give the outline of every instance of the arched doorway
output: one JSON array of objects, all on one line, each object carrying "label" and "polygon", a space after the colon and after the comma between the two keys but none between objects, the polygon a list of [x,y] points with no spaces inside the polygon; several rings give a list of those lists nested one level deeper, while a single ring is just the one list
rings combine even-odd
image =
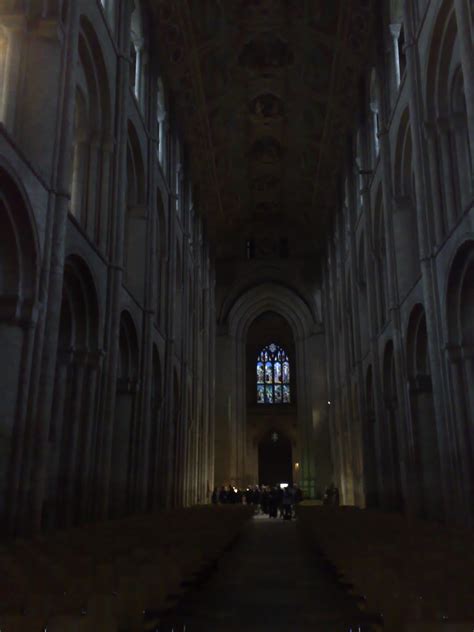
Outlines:
[{"label": "arched doorway", "polygon": [[0,524],[5,525],[4,515],[7,510],[13,526],[22,487],[26,482],[21,481],[22,461],[25,455],[24,442],[13,440],[25,421],[27,400],[25,391],[27,387],[26,370],[33,348],[33,327],[27,327],[27,323],[33,324],[33,316],[36,305],[39,262],[39,250],[34,219],[26,197],[13,178],[0,163],[0,233],[1,237],[0,256],[0,350],[5,361],[0,380],[2,395],[0,399],[0,417],[2,421],[0,437]]},{"label": "arched doorway", "polygon": [[128,312],[124,311],[121,316],[119,339],[119,359],[112,454],[111,505],[111,517],[119,517],[132,509],[133,497],[134,467],[135,456],[134,429],[139,386],[138,380],[139,360],[139,349],[136,329],[132,317]]},{"label": "arched doorway", "polygon": [[435,422],[435,411],[428,344],[428,338],[425,312],[422,304],[417,304],[411,314],[408,328],[407,343],[407,353],[410,403],[414,445],[414,471],[417,488],[419,509],[420,516],[436,519],[441,517],[440,497],[441,483],[440,462],[438,440]]},{"label": "arched doorway", "polygon": [[[300,461],[298,446],[298,433],[296,367],[296,353],[293,333],[287,320],[275,312],[267,311],[255,318],[249,327],[246,343],[246,411],[247,423],[246,436],[247,440],[246,457],[248,477],[244,484],[272,484],[291,481],[292,477],[292,461]],[[278,441],[271,441],[272,434],[278,435]],[[271,464],[273,459],[276,463],[275,467]]]},{"label": "arched doorway", "polygon": [[260,440],[258,447],[258,466],[259,484],[273,486],[282,483],[293,484],[292,467],[292,447],[290,439],[276,430],[272,430]]},{"label": "arched doorway", "polygon": [[466,513],[474,520],[473,504],[474,494],[474,426],[471,422],[474,418],[474,363],[473,359],[474,337],[474,240],[468,240],[459,249],[452,264],[449,276],[446,300],[448,335],[447,355],[451,390],[451,406],[456,424],[457,464],[461,484],[452,493],[459,494],[459,501],[464,505]]},{"label": "arched doorway", "polygon": [[48,497],[43,506],[42,527],[67,527],[79,522],[89,509],[90,494],[91,454],[95,429],[95,407],[100,358],[99,347],[99,307],[95,283],[87,264],[78,256],[70,255],[65,262],[56,365],[54,393],[54,407],[49,432],[49,440],[52,451],[49,463],[49,482]]}]

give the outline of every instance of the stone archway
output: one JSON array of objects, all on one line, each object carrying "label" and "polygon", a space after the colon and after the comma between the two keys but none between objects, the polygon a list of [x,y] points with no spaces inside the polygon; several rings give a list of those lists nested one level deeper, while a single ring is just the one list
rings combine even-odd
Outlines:
[{"label": "stone archway", "polygon": [[112,449],[111,506],[111,517],[117,517],[123,515],[132,509],[135,458],[134,423],[137,413],[137,405],[139,386],[139,344],[135,325],[129,312],[123,311],[121,317],[119,339],[119,361],[116,398],[116,412],[114,426]]},{"label": "stone archway", "polygon": [[247,436],[246,384],[245,380],[246,342],[249,328],[256,318],[266,312],[278,314],[287,321],[295,343],[295,359],[293,373],[298,387],[297,428],[298,443],[301,447],[299,472],[300,484],[306,496],[312,497],[321,492],[333,477],[329,443],[329,422],[327,412],[327,391],[324,337],[318,319],[300,295],[287,287],[276,283],[265,283],[252,287],[235,298],[226,315],[217,342],[216,427],[216,469],[215,478],[218,485],[226,481],[233,481],[238,485],[246,485],[251,477],[248,471]]},{"label": "stone archway", "polygon": [[273,486],[283,483],[293,484],[292,447],[291,439],[287,436],[275,430],[271,430],[262,437],[258,445],[258,482],[260,485]]},{"label": "stone archway", "polygon": [[418,506],[420,515],[425,518],[440,519],[442,513],[440,504],[441,494],[441,478],[439,448],[437,432],[435,422],[435,410],[428,343],[425,309],[420,303],[414,307],[410,316],[407,334],[407,357],[409,385],[410,404],[414,449],[414,471],[418,497]]},{"label": "stone archway", "polygon": [[49,481],[48,497],[44,505],[42,520],[44,526],[71,526],[90,511],[90,485],[92,462],[91,455],[97,432],[95,410],[101,358],[99,347],[99,306],[95,283],[89,268],[82,258],[71,254],[65,262],[54,389],[54,407],[49,432],[49,437],[52,453],[49,463]]},{"label": "stone archway", "polygon": [[474,495],[474,426],[471,421],[474,417],[474,240],[469,239],[459,248],[451,266],[447,287],[446,304],[448,335],[447,356],[449,375],[451,386],[451,406],[455,423],[457,464],[461,484],[456,492],[459,496],[460,504],[464,505],[466,513],[473,517],[472,502]]},{"label": "stone archway", "polygon": [[0,400],[0,418],[3,422],[0,437],[0,522],[6,523],[4,516],[7,511],[12,526],[15,522],[22,488],[22,464],[25,457],[25,446],[22,438],[25,429],[27,409],[28,367],[33,353],[35,313],[38,294],[38,273],[40,265],[40,250],[34,217],[25,193],[0,160],[0,233],[1,237],[0,258],[0,347],[3,357],[9,360],[4,362],[0,377],[2,396]]}]

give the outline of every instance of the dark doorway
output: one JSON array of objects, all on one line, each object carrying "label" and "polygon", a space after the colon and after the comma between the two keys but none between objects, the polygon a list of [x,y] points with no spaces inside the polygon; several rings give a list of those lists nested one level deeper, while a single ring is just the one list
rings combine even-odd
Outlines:
[{"label": "dark doorway", "polygon": [[281,483],[285,483],[292,484],[292,448],[290,439],[282,435],[276,431],[270,431],[262,440],[259,444],[259,483],[265,485],[275,485]]}]

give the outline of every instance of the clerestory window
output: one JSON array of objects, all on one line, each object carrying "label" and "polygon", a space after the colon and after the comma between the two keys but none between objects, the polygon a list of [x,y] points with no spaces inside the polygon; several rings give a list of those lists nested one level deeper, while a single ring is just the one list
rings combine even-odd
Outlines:
[{"label": "clerestory window", "polygon": [[273,343],[261,349],[257,357],[256,371],[257,373],[257,404],[287,404],[291,403],[290,383],[290,367],[288,355],[285,350]]}]

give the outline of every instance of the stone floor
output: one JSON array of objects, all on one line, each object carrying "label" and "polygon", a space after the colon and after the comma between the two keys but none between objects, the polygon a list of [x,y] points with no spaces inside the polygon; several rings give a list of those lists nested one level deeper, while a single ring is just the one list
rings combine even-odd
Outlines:
[{"label": "stone floor", "polygon": [[172,613],[154,629],[160,632],[263,632],[267,631],[278,632],[368,632],[372,628],[363,622],[363,617],[355,603],[338,583],[334,573],[317,551],[311,550],[301,538],[297,523],[257,516],[247,524],[240,538],[230,551],[221,558],[215,571],[200,585],[193,587]]}]

